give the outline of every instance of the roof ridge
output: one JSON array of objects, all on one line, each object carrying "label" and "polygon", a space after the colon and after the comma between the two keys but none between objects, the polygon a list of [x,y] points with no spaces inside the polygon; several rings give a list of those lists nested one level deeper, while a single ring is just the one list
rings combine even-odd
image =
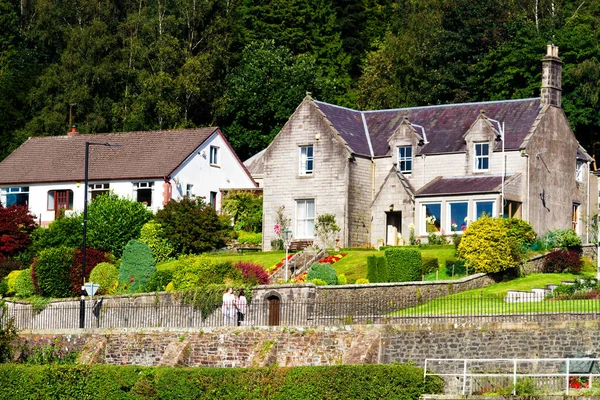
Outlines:
[{"label": "roof ridge", "polygon": [[109,132],[87,133],[78,133],[75,135],[62,134],[60,135],[55,135],[33,136],[27,139],[45,139],[50,138],[73,137],[80,137],[110,135],[138,134],[158,133],[162,134],[165,133],[180,132],[200,130],[210,130],[213,132],[219,128],[216,126],[212,126],[210,127],[205,127],[187,128],[179,129],[157,130],[134,131],[118,132]]}]

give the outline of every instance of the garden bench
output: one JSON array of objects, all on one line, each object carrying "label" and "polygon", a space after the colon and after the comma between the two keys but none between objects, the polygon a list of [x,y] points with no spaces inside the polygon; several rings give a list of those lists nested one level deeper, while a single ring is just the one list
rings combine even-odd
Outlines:
[{"label": "garden bench", "polygon": [[296,251],[305,249],[305,248],[313,245],[313,241],[311,240],[298,240],[290,243],[289,248],[290,251]]},{"label": "garden bench", "polygon": [[240,247],[242,248],[237,248],[237,252],[238,252],[242,254],[245,252],[254,252],[263,250],[261,248],[249,247]]}]

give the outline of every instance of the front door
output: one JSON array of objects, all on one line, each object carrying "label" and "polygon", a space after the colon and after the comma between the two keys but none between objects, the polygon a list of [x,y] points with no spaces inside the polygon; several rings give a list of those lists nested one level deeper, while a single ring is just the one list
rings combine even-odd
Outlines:
[{"label": "front door", "polygon": [[55,190],[54,193],[54,201],[55,219],[57,219],[64,215],[64,210],[69,209],[70,199],[70,190]]},{"label": "front door", "polygon": [[392,212],[386,212],[386,245],[390,246],[394,246],[398,245],[398,238],[401,237],[401,224],[402,220],[401,216],[401,212]]},{"label": "front door", "polygon": [[273,295],[267,298],[269,305],[269,326],[278,326],[280,323],[280,301],[279,297]]}]

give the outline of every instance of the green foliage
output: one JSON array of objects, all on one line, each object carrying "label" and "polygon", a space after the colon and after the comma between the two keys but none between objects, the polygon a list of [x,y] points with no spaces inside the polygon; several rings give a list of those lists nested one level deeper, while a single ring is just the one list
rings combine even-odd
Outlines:
[{"label": "green foliage", "polygon": [[144,224],[152,218],[152,213],[141,203],[128,199],[119,197],[111,192],[97,197],[88,205],[87,242],[88,247],[104,250],[120,258],[126,245],[130,240],[139,238],[141,229]]},{"label": "green foliage", "polygon": [[308,272],[307,279],[309,281],[316,279],[320,279],[324,281],[329,285],[337,285],[337,274],[334,268],[328,263],[317,263],[319,262],[312,264]]},{"label": "green foliage", "polygon": [[420,251],[414,249],[392,248],[387,248],[385,251],[385,255],[389,271],[389,282],[396,282],[417,281],[421,280],[422,266],[422,257]]},{"label": "green foliage", "polygon": [[425,275],[436,271],[439,267],[439,263],[437,258],[433,257],[423,257],[422,260],[422,274]]},{"label": "green foliage", "polygon": [[165,291],[167,286],[172,280],[173,274],[171,270],[156,270],[148,283],[144,288],[144,292],[154,292]]},{"label": "green foliage", "polygon": [[157,222],[161,224],[166,237],[173,245],[178,253],[191,253],[198,254],[210,250],[224,246],[224,238],[226,237],[229,227],[220,220],[215,210],[203,201],[202,198],[191,198],[185,197],[178,201],[173,200],[169,201],[165,207],[157,213],[155,218]]},{"label": "green foliage", "polygon": [[7,295],[8,291],[8,284],[6,280],[7,279],[3,279],[1,280],[0,281],[0,296],[4,297]]},{"label": "green foliage", "polygon": [[7,295],[11,295],[16,293],[15,285],[16,279],[20,274],[22,270],[16,270],[11,272],[10,272],[5,279],[7,283]]},{"label": "green foliage", "polygon": [[466,265],[470,268],[474,268],[475,272],[494,273],[517,267],[520,261],[520,249],[518,244],[513,237],[508,236],[507,228],[501,219],[484,216],[469,225],[463,236],[457,251],[457,257],[465,261]]},{"label": "green foliage", "polygon": [[204,255],[189,255],[180,257],[173,268],[173,278],[172,280],[174,289],[178,291],[192,289],[209,284],[222,284],[225,282],[242,282],[242,277],[241,272],[233,267],[231,263],[227,262],[218,262]]},{"label": "green foliage", "polygon": [[70,351],[66,348],[61,347],[57,343],[53,342],[53,343],[30,347],[22,346],[21,350],[22,352],[20,358],[23,364],[30,365],[62,365],[75,364],[80,353],[76,351]]},{"label": "green foliage", "polygon": [[125,287],[128,293],[133,293],[142,290],[149,281],[156,270],[156,264],[150,248],[146,244],[136,240],[130,240],[125,247],[118,275],[119,287]]},{"label": "green foliage", "polygon": [[237,239],[240,244],[244,244],[256,246],[260,247],[262,244],[262,233],[255,233],[243,231],[239,231],[238,233],[238,237]]},{"label": "green foliage", "polygon": [[515,240],[518,244],[521,249],[525,249],[535,243],[537,236],[530,223],[521,219],[517,218],[505,218],[501,220],[507,230],[507,235]]},{"label": "green foliage", "polygon": [[98,295],[111,294],[115,294],[118,283],[118,271],[116,266],[110,263],[103,262],[96,265],[93,269],[90,274],[89,280],[94,283],[99,284],[100,286],[97,292]]},{"label": "green foliage", "polygon": [[0,307],[1,318],[3,323],[0,326],[0,364],[12,361],[15,349],[14,348],[13,343],[18,337],[18,330],[15,325],[13,318],[7,316],[6,306],[2,300]]},{"label": "green foliage", "polygon": [[574,230],[570,229],[557,229],[546,233],[542,239],[542,241],[546,244],[546,248],[549,249],[558,248],[567,250],[568,249],[572,249],[579,250],[582,245],[581,239]]},{"label": "green foliage", "polygon": [[384,256],[380,256],[377,260],[377,270],[378,282],[383,283],[389,282],[389,274],[387,258]]},{"label": "green foliage", "polygon": [[82,222],[83,220],[81,215],[76,215],[59,218],[53,221],[47,228],[39,227],[32,233],[32,251],[36,254],[47,248],[52,248],[64,246],[73,248],[82,245]]},{"label": "green foliage", "polygon": [[346,274],[339,274],[337,278],[338,278],[337,283],[339,285],[346,285],[347,283],[347,279],[345,275]]},{"label": "green foliage", "polygon": [[2,364],[0,368],[0,399],[13,400],[39,398],[44,399],[65,397],[74,398],[97,398],[99,394],[108,399],[140,399],[144,398],[177,399],[244,399],[248,400],[269,399],[357,399],[378,398],[418,400],[423,393],[442,393],[443,382],[439,377],[429,376],[424,381],[422,368],[403,364],[373,365],[347,365],[282,368],[273,367],[251,368],[181,368],[101,365],[47,365],[43,366],[10,364]]},{"label": "green foliage", "polygon": [[374,282],[379,282],[378,277],[377,264],[377,260],[379,257],[375,255],[372,255],[367,257],[367,279],[371,282],[376,283]]},{"label": "green foliage", "polygon": [[18,275],[15,280],[14,287],[16,296],[22,298],[27,298],[35,294],[35,290],[32,278],[31,277],[31,269],[26,269],[21,271]]},{"label": "green foliage", "polygon": [[175,249],[164,236],[164,233],[161,225],[154,220],[150,220],[142,226],[140,233],[139,241],[145,243],[149,246],[156,261],[158,263],[168,260],[173,256]]},{"label": "green foliage", "polygon": [[228,191],[222,200],[222,208],[224,212],[232,217],[234,225],[234,230],[248,232],[261,232],[262,228],[263,198],[262,194],[258,194],[248,191],[235,190]]},{"label": "green foliage", "polygon": [[306,281],[314,284],[317,286],[327,286],[328,284],[325,280],[318,278],[314,278]]},{"label": "green foliage", "polygon": [[364,278],[360,278],[355,281],[355,284],[368,284],[370,283],[369,279]]},{"label": "green foliage", "polygon": [[48,297],[53,297],[58,298],[71,296],[71,292],[70,271],[75,250],[67,247],[60,247],[56,248],[49,248],[42,250],[32,267],[33,272],[32,275],[33,281],[41,295]]},{"label": "green foliage", "polygon": [[449,276],[459,276],[466,275],[468,271],[466,269],[465,262],[462,260],[447,259],[445,264],[446,270],[446,274]]},{"label": "green foliage", "polygon": [[251,302],[251,296],[252,292],[249,287],[246,287],[242,284],[234,284],[234,285],[219,283],[208,283],[187,289],[181,292],[181,300],[182,302],[193,306],[201,311],[202,319],[204,320],[222,305],[222,296],[228,287],[233,287],[234,293],[238,293],[241,288],[245,290],[248,302]]},{"label": "green foliage", "polygon": [[335,214],[322,214],[317,216],[317,220],[315,223],[315,234],[324,248],[333,248],[335,244],[335,237],[340,230],[340,227],[336,223]]}]

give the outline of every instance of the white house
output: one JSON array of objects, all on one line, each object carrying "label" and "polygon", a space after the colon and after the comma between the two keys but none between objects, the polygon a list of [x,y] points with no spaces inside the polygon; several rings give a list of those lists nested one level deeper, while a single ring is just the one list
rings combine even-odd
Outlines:
[{"label": "white house", "polygon": [[82,135],[74,130],[65,136],[30,138],[0,163],[0,202],[5,206],[16,204],[28,205],[30,210],[37,218],[40,225],[47,226],[61,212],[75,212],[83,210],[84,196],[85,158],[86,141],[90,143],[88,161],[89,200],[110,190],[120,196],[126,197],[145,203],[154,213],[171,199],[179,199],[185,196],[202,196],[216,209],[220,208],[221,201],[220,194],[222,189],[237,188],[256,188],[256,184],[219,129],[215,127],[193,129]]}]

